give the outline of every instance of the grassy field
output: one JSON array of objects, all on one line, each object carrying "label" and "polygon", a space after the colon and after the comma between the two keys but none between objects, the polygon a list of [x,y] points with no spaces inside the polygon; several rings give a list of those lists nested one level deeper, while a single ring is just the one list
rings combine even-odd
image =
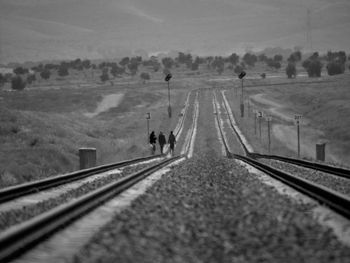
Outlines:
[{"label": "grassy field", "polygon": [[[300,114],[303,116],[300,127],[301,135],[301,154],[302,158],[315,159],[315,144],[321,142],[326,142],[326,161],[348,165],[350,158],[350,120],[348,117],[350,113],[350,74],[345,74],[331,77],[325,76],[316,79],[300,78],[290,80],[283,78],[246,80],[244,87],[245,95],[244,99],[246,112],[248,109],[248,100],[249,98],[250,110],[249,118],[247,111],[245,118],[241,118],[239,108],[241,91],[239,82],[233,83],[215,84],[228,90],[226,93],[237,120],[242,128],[257,151],[267,153],[267,123],[264,117],[262,120],[262,138],[260,141],[259,131],[259,127],[255,135],[253,110],[257,110],[262,111],[266,114],[272,115],[273,119],[273,126],[271,152],[277,154],[296,157],[297,151],[296,128],[294,121],[294,114]],[[238,87],[238,92],[235,97],[234,86]],[[284,139],[279,133],[284,132]],[[288,134],[294,138],[288,137]]]},{"label": "grassy field", "polygon": [[[168,101],[167,86],[163,83],[142,83],[138,81],[120,84],[116,83],[104,85],[91,82],[86,85],[71,87],[71,80],[68,85],[61,88],[39,85],[20,92],[0,91],[0,142],[1,146],[0,155],[0,186],[4,187],[15,184],[79,169],[78,168],[78,149],[82,147],[93,147],[97,148],[98,164],[103,164],[143,156],[150,154],[147,135],[146,111],[151,113],[150,129],[158,133],[160,129],[167,134],[175,127],[178,120],[178,115],[183,107],[189,88],[178,82],[171,83],[171,98],[173,114],[173,118],[169,119],[167,111]],[[106,96],[119,93],[123,98],[119,104],[93,117],[89,117],[88,113],[93,113]]]}]

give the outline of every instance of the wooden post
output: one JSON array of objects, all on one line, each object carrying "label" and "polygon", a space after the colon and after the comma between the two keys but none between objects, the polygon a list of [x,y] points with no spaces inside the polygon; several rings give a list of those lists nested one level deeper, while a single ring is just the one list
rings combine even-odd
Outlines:
[{"label": "wooden post", "polygon": [[96,156],[97,156],[96,152],[96,148],[80,148],[79,151],[79,157],[80,165],[80,169],[85,169],[89,168],[97,166],[96,165]]}]

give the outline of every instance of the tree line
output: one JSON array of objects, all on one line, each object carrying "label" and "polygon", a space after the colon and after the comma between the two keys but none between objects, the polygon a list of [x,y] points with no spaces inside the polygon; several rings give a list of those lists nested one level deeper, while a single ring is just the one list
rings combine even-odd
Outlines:
[{"label": "tree line", "polygon": [[[135,76],[138,72],[141,65],[149,71],[157,72],[163,68],[163,74],[169,74],[172,69],[182,66],[192,71],[198,71],[201,64],[209,70],[215,71],[221,75],[226,69],[232,71],[237,74],[249,68],[254,68],[257,62],[265,64],[269,68],[275,70],[280,70],[284,59],[282,55],[277,54],[272,57],[268,57],[264,54],[245,53],[242,57],[235,53],[228,56],[205,56],[207,57],[194,56],[189,53],[179,52],[175,58],[171,57],[164,57],[159,60],[158,57],[153,56],[145,60],[141,56],[129,57],[125,57],[117,62],[102,62],[95,64],[87,59],[81,60],[80,58],[70,61],[63,61],[59,63],[54,63],[40,64],[30,68],[19,66],[13,69],[13,73],[3,74],[0,73],[0,86],[9,81],[13,89],[17,90],[21,90],[25,88],[27,84],[31,84],[36,81],[38,77],[44,80],[48,80],[55,71],[58,76],[63,78],[69,75],[73,71],[82,71],[85,75],[87,70],[99,70],[101,73],[98,78],[103,82],[126,75]],[[297,75],[297,63],[301,62],[301,66],[305,69],[309,77],[320,77],[324,64],[329,75],[333,75],[345,73],[347,59],[350,59],[344,51],[333,52],[329,51],[321,57],[317,51],[302,61],[302,55],[301,51],[294,51],[286,60],[287,64],[285,68],[285,72],[288,78],[295,78]],[[144,82],[152,78],[148,72],[141,72],[139,76]],[[260,74],[264,78],[267,74]]]}]

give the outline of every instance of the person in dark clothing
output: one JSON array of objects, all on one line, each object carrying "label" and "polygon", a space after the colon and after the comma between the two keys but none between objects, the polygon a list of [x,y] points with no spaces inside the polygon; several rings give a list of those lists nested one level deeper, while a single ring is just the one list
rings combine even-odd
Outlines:
[{"label": "person in dark clothing", "polygon": [[166,145],[166,140],[165,135],[161,132],[160,132],[158,137],[158,141],[160,146],[160,150],[161,154],[163,154],[163,150],[165,143]]},{"label": "person in dark clothing", "polygon": [[173,133],[173,131],[171,131],[168,139],[168,143],[170,144],[170,152],[173,157],[174,151],[174,147],[176,143],[176,139]]},{"label": "person in dark clothing", "polygon": [[152,131],[150,135],[149,142],[151,144],[152,148],[152,154],[155,154],[156,148],[156,141],[157,139],[154,131]]}]

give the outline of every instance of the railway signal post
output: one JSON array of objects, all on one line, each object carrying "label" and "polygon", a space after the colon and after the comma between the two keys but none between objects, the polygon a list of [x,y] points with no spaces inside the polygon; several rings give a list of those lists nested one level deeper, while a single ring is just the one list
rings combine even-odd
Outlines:
[{"label": "railway signal post", "polygon": [[170,119],[172,115],[172,114],[170,102],[170,80],[172,77],[172,73],[171,75],[170,73],[166,75],[165,80],[167,82],[168,86],[168,103],[169,101],[168,109],[168,114]]},{"label": "railway signal post", "polygon": [[244,100],[243,87],[243,82],[245,75],[246,77],[246,73],[247,72],[243,71],[239,74],[238,78],[239,77],[240,80],[241,78],[241,97],[240,104],[241,116],[243,119],[244,115],[244,103],[243,98]]},{"label": "railway signal post", "polygon": [[297,148],[298,158],[300,158],[300,121],[302,117],[302,115],[295,115],[294,117],[296,125],[297,125]]}]

